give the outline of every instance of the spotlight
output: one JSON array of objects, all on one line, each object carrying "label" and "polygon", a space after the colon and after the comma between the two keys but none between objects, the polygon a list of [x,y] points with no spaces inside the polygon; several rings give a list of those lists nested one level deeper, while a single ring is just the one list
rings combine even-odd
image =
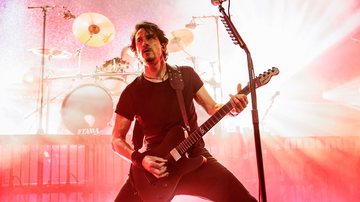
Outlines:
[{"label": "spotlight", "polygon": [[22,78],[23,83],[30,84],[34,83],[37,78],[36,77],[33,72],[29,71],[25,73]]}]

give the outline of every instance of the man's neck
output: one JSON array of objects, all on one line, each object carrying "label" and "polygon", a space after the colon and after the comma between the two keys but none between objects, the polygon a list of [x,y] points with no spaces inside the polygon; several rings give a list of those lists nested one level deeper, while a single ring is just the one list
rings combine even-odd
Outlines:
[{"label": "man's neck", "polygon": [[155,78],[160,77],[162,77],[166,72],[166,62],[163,60],[162,60],[157,63],[153,64],[151,63],[144,65],[144,72],[146,76]]}]

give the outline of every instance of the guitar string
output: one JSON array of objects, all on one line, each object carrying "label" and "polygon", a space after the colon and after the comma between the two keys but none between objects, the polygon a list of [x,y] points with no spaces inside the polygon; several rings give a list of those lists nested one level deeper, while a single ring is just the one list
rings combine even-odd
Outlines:
[{"label": "guitar string", "polygon": [[[229,102],[225,104],[224,107],[219,110],[218,113],[217,113],[204,123],[203,125],[206,131],[207,131],[222,119],[232,108],[230,104],[230,102]],[[178,150],[180,153],[184,153],[202,137],[202,136],[199,131],[195,131],[195,133],[193,134],[188,138],[184,141],[178,146]]]}]

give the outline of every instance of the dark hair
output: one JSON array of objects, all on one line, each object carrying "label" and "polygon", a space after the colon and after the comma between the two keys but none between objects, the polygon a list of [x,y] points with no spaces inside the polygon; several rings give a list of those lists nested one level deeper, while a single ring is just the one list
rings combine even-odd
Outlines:
[{"label": "dark hair", "polygon": [[[169,40],[166,37],[164,31],[159,28],[159,26],[153,23],[145,21],[142,21],[135,25],[135,29],[131,36],[131,42],[130,49],[136,54],[135,36],[138,30],[143,29],[144,29],[147,31],[149,31],[155,34],[159,40],[161,44],[167,46]],[[166,61],[168,54],[165,48],[165,50],[164,51],[163,49],[163,55]]]}]

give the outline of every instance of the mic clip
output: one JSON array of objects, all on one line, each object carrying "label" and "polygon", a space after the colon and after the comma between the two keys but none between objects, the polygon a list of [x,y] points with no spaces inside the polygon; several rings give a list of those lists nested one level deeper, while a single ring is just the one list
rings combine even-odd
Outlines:
[{"label": "mic clip", "polygon": [[198,24],[195,22],[194,17],[189,23],[185,25],[186,28],[191,29],[195,29]]}]

